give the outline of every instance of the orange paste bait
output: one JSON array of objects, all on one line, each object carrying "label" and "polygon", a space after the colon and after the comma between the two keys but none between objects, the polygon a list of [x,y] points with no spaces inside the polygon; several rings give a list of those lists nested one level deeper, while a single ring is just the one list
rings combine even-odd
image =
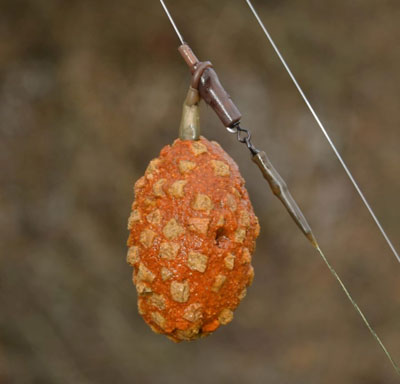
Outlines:
[{"label": "orange paste bait", "polygon": [[246,294],[246,287],[252,283],[254,272],[251,262],[251,255],[255,248],[255,240],[259,234],[259,226],[237,165],[229,155],[216,143],[202,137],[197,141],[176,139],[173,144],[162,149],[159,157],[151,161],[144,175],[135,183],[135,197],[128,223],[129,234],[127,262],[134,267],[133,279],[138,295],[138,309],[143,318],[156,333],[164,334],[174,341],[193,340],[207,335],[233,319],[233,312]]}]

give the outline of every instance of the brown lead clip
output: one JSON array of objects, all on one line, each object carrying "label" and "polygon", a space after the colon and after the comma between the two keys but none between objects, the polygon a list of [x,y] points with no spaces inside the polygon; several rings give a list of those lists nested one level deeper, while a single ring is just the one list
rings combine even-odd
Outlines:
[{"label": "brown lead clip", "polygon": [[[250,131],[240,127],[241,113],[231,99],[229,95],[222,86],[217,75],[210,62],[200,62],[189,46],[185,42],[177,49],[180,53],[192,72],[192,76],[191,89],[197,89],[202,99],[213,108],[219,118],[230,133],[236,134],[239,142],[245,143],[252,155],[252,160],[259,168],[275,196],[279,198],[297,225],[314,247],[318,247],[317,242],[308,223],[297,204],[292,197],[283,179],[275,169],[264,152],[256,149],[252,143]],[[191,135],[196,140],[195,135]]]},{"label": "brown lead clip", "polygon": [[221,84],[217,75],[210,62],[200,62],[189,46],[185,43],[180,46],[178,50],[189,67],[193,75],[192,79],[192,87],[196,88],[193,83],[195,81],[201,97],[207,104],[211,106],[225,127],[231,127],[240,122],[242,115],[236,106],[232,101],[230,97]]}]

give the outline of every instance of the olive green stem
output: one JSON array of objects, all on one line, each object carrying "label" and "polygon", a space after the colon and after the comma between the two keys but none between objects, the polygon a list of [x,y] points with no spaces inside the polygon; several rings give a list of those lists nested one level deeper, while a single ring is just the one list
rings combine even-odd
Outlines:
[{"label": "olive green stem", "polygon": [[198,140],[200,137],[200,129],[199,106],[200,98],[198,90],[191,87],[190,86],[188,92],[184,102],[181,121],[179,129],[179,138],[182,140]]}]

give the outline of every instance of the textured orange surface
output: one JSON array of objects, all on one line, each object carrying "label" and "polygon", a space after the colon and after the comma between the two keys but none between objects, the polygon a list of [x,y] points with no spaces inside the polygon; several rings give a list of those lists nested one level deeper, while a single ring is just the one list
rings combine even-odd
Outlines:
[{"label": "textured orange surface", "polygon": [[127,262],[134,266],[133,281],[137,287],[139,312],[155,332],[165,334],[174,341],[191,340],[206,335],[232,320],[234,310],[246,294],[246,287],[251,284],[254,274],[250,256],[255,247],[255,240],[259,233],[259,226],[237,165],[216,142],[210,142],[203,137],[198,141],[184,141],[177,139],[173,144],[162,149],[159,158],[151,161],[144,176],[135,183],[135,198],[128,224],[129,233]]}]

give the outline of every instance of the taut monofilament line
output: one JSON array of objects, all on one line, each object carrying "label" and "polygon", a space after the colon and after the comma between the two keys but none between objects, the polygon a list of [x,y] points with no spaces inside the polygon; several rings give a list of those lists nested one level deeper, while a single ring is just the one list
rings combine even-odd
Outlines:
[{"label": "taut monofilament line", "polygon": [[[200,97],[214,109],[221,121],[230,133],[236,134],[239,142],[246,144],[251,153],[253,161],[257,164],[268,183],[273,193],[280,199],[295,222],[317,251],[333,276],[337,281],[354,308],[391,363],[396,373],[400,376],[400,370],[390,353],[372,327],[354,299],[335,270],[331,265],[322,251],[307,222],[300,209],[290,194],[284,181],[272,165],[265,153],[257,149],[252,143],[250,130],[240,127],[241,114],[220,83],[217,75],[210,62],[200,62],[189,47],[184,41],[176,25],[163,0],[160,1],[165,11],[182,44],[178,49],[192,72],[192,79],[196,79],[195,87],[198,91]],[[400,262],[400,257],[381,225],[375,214],[329,136],[327,132],[295,78],[250,1],[246,0],[247,3],[274,49],[282,63],[318,124],[355,188],[393,253]]]},{"label": "taut monofilament line", "polygon": [[322,132],[347,175],[368,211],[378,228],[392,252],[400,263],[400,256],[386,233],[372,208],[360,188],[336,147],[318,116],[296,79],[275,43],[255,9],[250,0],[246,0],[246,2],[273,48],[297,89],[310,111],[316,121]]}]

